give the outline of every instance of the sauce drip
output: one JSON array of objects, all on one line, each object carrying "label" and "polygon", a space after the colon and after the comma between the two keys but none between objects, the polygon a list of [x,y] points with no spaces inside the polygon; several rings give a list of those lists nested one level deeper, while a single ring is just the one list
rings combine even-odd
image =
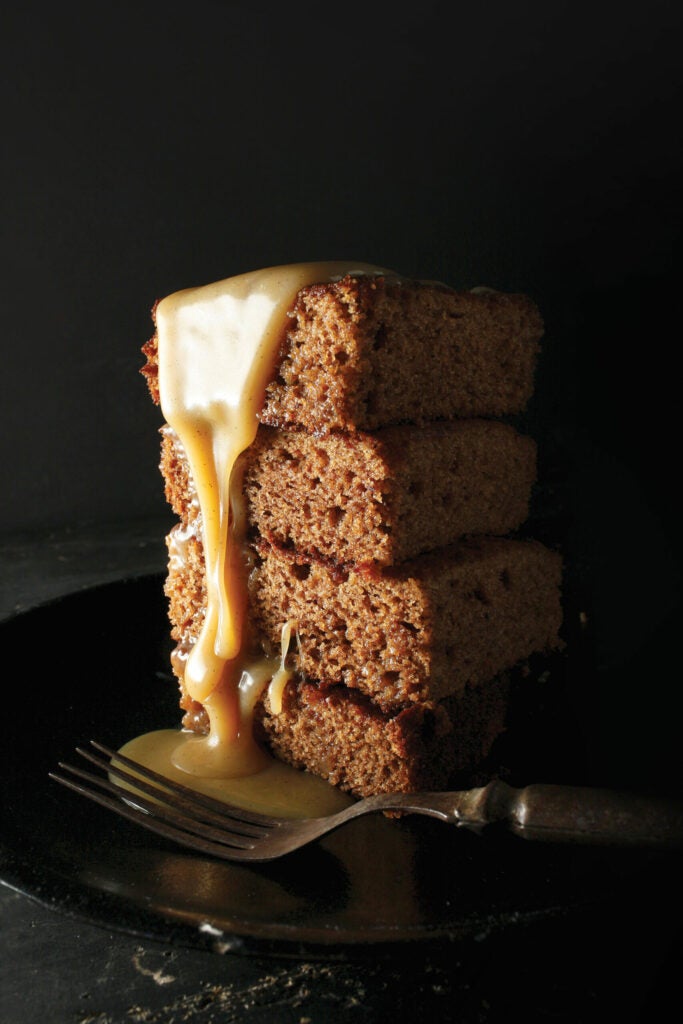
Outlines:
[{"label": "sauce drip", "polygon": [[120,752],[146,767],[197,792],[233,805],[263,813],[289,818],[314,817],[333,813],[353,803],[352,797],[329,785],[327,781],[308,772],[299,771],[261,752],[263,760],[259,770],[250,774],[219,777],[190,774],[177,765],[178,751],[201,743],[202,736],[167,728],[143,734],[129,741],[120,748]]},{"label": "sauce drip", "polygon": [[200,633],[184,663],[184,685],[189,695],[206,709],[210,725],[208,737],[182,735],[169,756],[167,737],[162,758],[200,780],[238,778],[244,795],[244,779],[269,773],[273,762],[254,740],[252,726],[253,709],[265,686],[269,686],[273,713],[280,712],[284,687],[291,674],[284,662],[295,623],[283,623],[282,658],[266,658],[251,646],[246,618],[247,604],[244,509],[239,457],[256,438],[259,414],[286,326],[288,313],[299,290],[311,284],[334,281],[348,275],[397,275],[373,265],[337,261],[278,266],[233,277],[204,287],[180,291],[162,300],[156,308],[160,399],[163,416],[185,450],[198,499],[207,587],[206,613]]}]

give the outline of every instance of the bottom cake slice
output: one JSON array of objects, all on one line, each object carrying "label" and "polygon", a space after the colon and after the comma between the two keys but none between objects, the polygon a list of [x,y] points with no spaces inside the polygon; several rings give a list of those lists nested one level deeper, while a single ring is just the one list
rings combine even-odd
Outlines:
[{"label": "bottom cake slice", "polygon": [[358,797],[370,796],[381,792],[409,792],[450,788],[458,773],[472,774],[489,754],[494,741],[505,730],[509,708],[510,679],[506,673],[485,684],[468,688],[439,702],[420,702],[396,711],[383,711],[369,699],[347,687],[291,682],[285,690],[281,711],[274,715],[267,695],[257,710],[257,735],[280,760],[326,779],[332,784]]}]

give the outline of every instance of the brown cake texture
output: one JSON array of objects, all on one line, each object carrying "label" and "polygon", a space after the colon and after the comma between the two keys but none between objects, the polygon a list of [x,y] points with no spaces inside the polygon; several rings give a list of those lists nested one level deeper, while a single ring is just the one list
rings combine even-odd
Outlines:
[{"label": "brown cake texture", "polygon": [[496,738],[505,729],[510,689],[509,678],[501,676],[481,686],[468,688],[437,703],[424,702],[397,710],[383,711],[372,701],[342,687],[328,687],[306,682],[286,688],[282,711],[276,715],[271,713],[268,698],[261,707],[258,724],[259,734],[277,756],[298,768],[309,770],[347,791],[359,795],[387,792],[409,792],[444,789],[459,777],[468,778],[474,766],[482,764]]},{"label": "brown cake texture", "polygon": [[[528,517],[531,491],[536,477],[536,443],[507,424],[493,420],[470,419],[428,424],[418,430],[409,424],[383,428],[373,433],[314,435],[305,432],[262,427],[243,460],[247,523],[251,534],[268,540],[273,545],[317,555],[337,563],[363,565],[394,565],[472,534],[503,535],[519,528]],[[180,517],[194,502],[194,491],[185,454],[172,430],[163,429],[161,464],[169,503]]]},{"label": "brown cake texture", "polygon": [[[296,671],[276,711],[266,691],[257,711],[257,734],[278,758],[321,776],[355,795],[445,787],[457,772],[477,769],[506,725],[511,672],[535,654],[559,648],[562,618],[560,554],[534,540],[515,536],[527,519],[536,469],[536,444],[502,419],[523,410],[531,394],[542,324],[536,305],[526,297],[489,291],[455,292],[440,284],[409,282],[400,285],[360,277],[303,288],[296,298],[264,405],[256,441],[242,458],[249,558],[248,619],[251,636],[268,654],[278,649],[283,622],[296,623]],[[161,466],[167,499],[179,521],[168,537],[169,567],[165,586],[185,728],[207,731],[207,713],[184,691],[182,666],[201,629],[206,600],[200,512],[183,448],[171,428],[162,427]],[[142,348],[148,360],[143,369],[153,399],[159,402],[155,337]]]},{"label": "brown cake texture", "polygon": [[311,286],[300,293],[292,316],[293,326],[287,333],[277,376],[268,387],[261,421],[274,425],[297,424],[311,431],[372,429],[399,421],[422,423],[443,417],[498,416],[522,411],[531,395],[542,322],[535,305],[525,296],[501,294],[492,290],[457,292],[435,284],[397,285],[370,278],[347,278],[337,284]]},{"label": "brown cake texture", "polygon": [[304,560],[262,545],[250,578],[250,614],[257,631],[275,646],[287,616],[297,623],[300,668],[304,676],[360,690],[384,708],[440,698],[486,681],[535,651],[551,648],[560,623],[555,597],[560,581],[559,558],[535,542],[483,538],[433,552],[379,574],[337,570],[318,561]]}]

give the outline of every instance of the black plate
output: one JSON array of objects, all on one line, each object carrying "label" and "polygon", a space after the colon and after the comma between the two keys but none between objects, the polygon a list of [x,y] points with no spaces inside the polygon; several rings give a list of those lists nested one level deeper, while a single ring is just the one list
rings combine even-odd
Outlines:
[{"label": "black plate", "polygon": [[[652,855],[535,845],[506,835],[473,836],[426,819],[363,818],[315,845],[272,864],[246,867],[222,863],[176,848],[67,791],[47,777],[59,760],[72,760],[74,748],[93,737],[115,747],[145,730],[178,726],[177,689],[168,671],[169,638],[161,576],[120,581],[68,596],[0,624],[5,661],[23,666],[21,674],[5,678],[10,723],[0,746],[4,795],[0,844],[0,876],[6,884],[51,907],[118,930],[190,946],[226,951],[338,957],[455,942],[561,914],[624,891],[649,874]],[[538,692],[563,694],[564,661],[557,686],[526,684],[535,701],[518,712],[519,723],[497,750],[498,766],[513,781],[533,781],[519,754],[538,769],[534,781],[564,781],[559,774],[579,771],[581,745],[568,707],[538,697]]]}]

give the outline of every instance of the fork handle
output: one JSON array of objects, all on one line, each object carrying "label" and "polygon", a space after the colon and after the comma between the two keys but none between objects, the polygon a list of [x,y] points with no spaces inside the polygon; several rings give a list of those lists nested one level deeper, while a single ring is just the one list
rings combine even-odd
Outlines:
[{"label": "fork handle", "polygon": [[[475,803],[479,804],[481,825],[502,822],[515,834],[525,839],[545,841],[683,848],[683,804],[670,800],[595,788],[545,784],[531,784],[518,790],[499,780],[495,780],[478,791]],[[461,820],[461,824],[467,825],[466,814]]]}]

